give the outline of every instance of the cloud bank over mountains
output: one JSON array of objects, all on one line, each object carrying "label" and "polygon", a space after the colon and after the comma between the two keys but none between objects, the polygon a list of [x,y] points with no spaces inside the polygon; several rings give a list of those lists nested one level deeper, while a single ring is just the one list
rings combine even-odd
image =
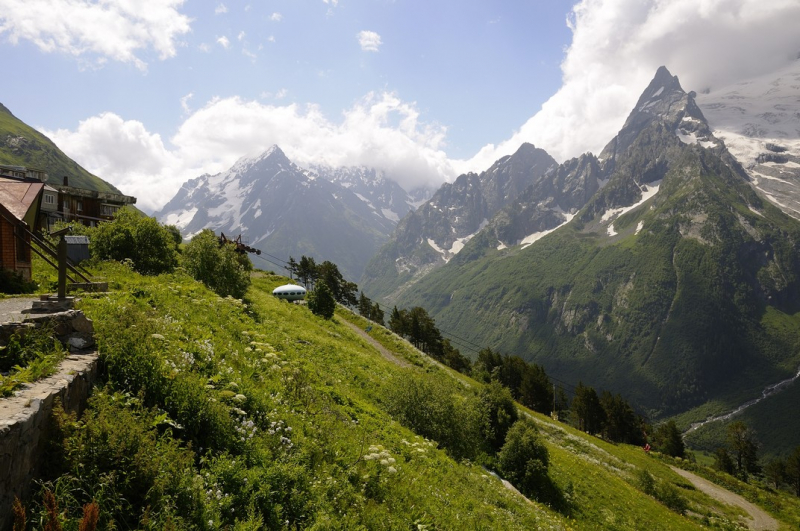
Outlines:
[{"label": "cloud bank over mountains", "polygon": [[[620,127],[659,65],[665,65],[680,78],[685,90],[699,90],[736,82],[774,70],[797,59],[800,46],[796,23],[800,18],[800,3],[794,0],[583,0],[574,6],[566,20],[574,36],[562,63],[562,86],[520,129],[496,144],[487,145],[467,161],[447,157],[447,126],[422,120],[418,103],[406,102],[392,92],[369,93],[337,117],[325,116],[316,104],[269,105],[235,96],[213,99],[186,115],[172,138],[164,139],[133,118],[106,113],[85,119],[75,130],[44,131],[67,153],[89,169],[139,199],[140,206],[151,211],[163,205],[186,179],[227,169],[237,159],[277,144],[298,164],[367,165],[380,167],[405,187],[436,186],[467,170],[482,171],[498,158],[513,152],[525,141],[545,149],[559,161],[590,151],[597,153]],[[93,30],[90,17],[83,18],[81,33],[76,33],[73,24],[44,17],[36,29],[29,29],[20,16],[58,4],[49,0],[1,0],[0,34],[12,40],[28,39],[47,51],[56,48],[78,55],[85,49],[112,59],[140,64],[134,51],[149,46],[164,58],[176,53],[176,41],[191,23],[179,17],[180,0],[159,3],[164,19],[144,18],[145,7],[133,13],[119,8],[118,16],[129,18],[132,38],[114,47],[94,43],[88,36]],[[93,4],[72,0],[66,3],[89,9]]]},{"label": "cloud bank over mountains", "polygon": [[546,150],[559,161],[590,151],[597,153],[618,130],[659,66],[666,65],[674,75],[678,75],[685,90],[699,91],[744,80],[775,70],[797,58],[800,51],[800,36],[795,21],[800,20],[800,3],[793,0],[761,1],[757,0],[584,0],[574,7],[567,21],[573,33],[573,39],[562,64],[563,82],[561,89],[543,105],[541,110],[508,139],[496,145],[485,146],[477,155],[458,166],[471,169],[484,168],[501,156],[513,153],[522,142],[530,142]]}]

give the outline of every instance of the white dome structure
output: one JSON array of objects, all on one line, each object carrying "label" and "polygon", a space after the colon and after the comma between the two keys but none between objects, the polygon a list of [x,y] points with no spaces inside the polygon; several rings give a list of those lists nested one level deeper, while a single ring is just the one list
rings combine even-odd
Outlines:
[{"label": "white dome structure", "polygon": [[271,293],[278,298],[290,301],[303,300],[306,295],[306,289],[298,285],[288,284],[275,288]]}]

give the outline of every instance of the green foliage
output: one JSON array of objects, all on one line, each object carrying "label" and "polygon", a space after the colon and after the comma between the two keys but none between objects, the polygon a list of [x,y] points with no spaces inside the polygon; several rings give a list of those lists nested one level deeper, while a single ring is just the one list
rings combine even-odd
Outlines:
[{"label": "green foliage", "polygon": [[602,391],[600,398],[600,402],[603,409],[605,418],[602,429],[604,437],[611,441],[637,445],[641,445],[645,442],[643,434],[643,421],[634,411],[628,402],[620,394],[614,395],[607,391]]},{"label": "green foliage", "polygon": [[652,438],[653,442],[653,448],[658,451],[666,455],[673,457],[679,457],[683,458],[685,455],[685,447],[682,435],[674,420],[670,420],[657,426]]},{"label": "green foliage", "polygon": [[334,314],[336,306],[336,301],[332,293],[327,284],[323,281],[318,281],[314,289],[309,294],[307,300],[307,305],[311,312],[326,319],[331,319]]},{"label": "green foliage", "polygon": [[548,450],[539,437],[538,430],[533,422],[525,418],[516,422],[508,432],[506,439],[498,455],[497,461],[499,472],[526,496],[541,500],[544,498],[543,494],[551,488],[548,472],[549,458]]},{"label": "green foliage", "polygon": [[735,474],[736,470],[735,464],[732,459],[730,454],[726,448],[720,447],[714,453],[714,466],[718,471],[730,474]]},{"label": "green foliage", "polygon": [[52,330],[46,327],[18,330],[11,335],[7,346],[0,347],[0,371],[5,374],[0,375],[0,397],[12,396],[13,392],[24,384],[36,381],[52,374],[67,354],[61,343],[53,335]]},{"label": "green foliage", "polygon": [[37,283],[31,280],[27,281],[23,278],[22,273],[0,268],[0,293],[9,294],[20,294],[33,293],[38,287]]},{"label": "green foliage", "polygon": [[797,446],[788,457],[786,461],[785,468],[787,481],[792,485],[795,490],[796,495],[800,498],[800,446]]},{"label": "green foliage", "polygon": [[682,515],[685,514],[688,507],[688,501],[683,497],[675,486],[665,481],[661,481],[657,482],[652,475],[647,469],[641,469],[637,474],[637,485],[640,490],[646,494],[653,497],[662,503],[670,509]]},{"label": "green foliage", "polygon": [[741,421],[737,421],[728,426],[727,435],[727,439],[728,443],[727,448],[731,455],[735,465],[735,470],[740,479],[746,482],[749,474],[755,473],[760,470],[757,456],[759,444],[756,438],[754,431]]},{"label": "green foliage", "polygon": [[127,207],[118,211],[112,221],[102,223],[89,232],[90,238],[90,247],[93,257],[103,260],[113,260],[117,261],[132,260],[135,271],[145,274],[154,275],[172,271],[177,264],[177,247],[172,235],[167,229],[153,218],[145,216]]},{"label": "green foliage", "polygon": [[398,421],[420,435],[436,442],[456,458],[474,458],[480,447],[480,422],[484,419],[479,419],[478,415],[488,413],[485,409],[478,411],[474,400],[466,402],[458,399],[452,384],[433,377],[414,377],[403,375],[392,383],[387,399],[388,409]]},{"label": "green foliage", "polygon": [[[368,334],[410,367],[404,369],[381,355],[344,321],[366,327],[367,321],[339,306],[336,319],[320,320],[300,306],[282,303],[270,294],[287,279],[256,271],[245,302],[217,296],[182,270],[157,277],[143,277],[118,264],[104,263],[98,272],[119,288],[101,296],[85,296],[81,308],[93,319],[108,384],[89,405],[80,422],[64,414],[55,431],[47,484],[56,496],[64,529],[76,529],[84,501],[97,497],[100,516],[120,515],[99,529],[415,529],[480,529],[593,528],[638,529],[647,521],[652,529],[695,529],[699,520],[690,513],[684,519],[630,487],[630,466],[648,467],[658,482],[675,475],[665,466],[635,447],[609,444],[535,413],[527,413],[538,426],[540,442],[548,448],[548,474],[572,509],[566,518],[557,499],[530,503],[470,461],[450,458],[457,452],[470,454],[484,449],[481,403],[482,384],[437,364],[377,324]],[[435,424],[451,448],[413,432],[392,415],[390,397],[408,387],[433,388],[418,396],[433,396],[440,409]],[[687,490],[693,511],[735,520],[735,511]],[[85,468],[95,487],[75,472]],[[424,400],[405,400],[425,412]],[[143,492],[121,495],[136,484]],[[492,463],[486,456],[474,455],[475,462]],[[111,456],[119,456],[121,468],[113,468]],[[36,503],[27,514],[42,515]],[[89,464],[92,454],[103,458]],[[780,498],[784,508],[794,506]]]},{"label": "green foliage", "polygon": [[172,437],[172,429],[160,430],[158,412],[142,408],[140,401],[129,396],[103,391],[92,397],[87,414],[79,421],[62,414],[60,429],[66,436],[63,442],[63,466],[67,473],[57,478],[55,491],[62,494],[60,504],[77,517],[79,508],[93,500],[103,508],[100,512],[100,524],[102,528],[117,526],[124,528],[135,528],[142,517],[141,509],[147,507],[147,518],[152,529],[164,526],[169,521],[181,528],[202,529],[206,510],[203,480],[198,481],[192,469],[193,453]]},{"label": "green foliage", "polygon": [[210,229],[205,229],[193,237],[183,250],[183,266],[195,279],[200,281],[221,296],[231,296],[238,299],[243,298],[250,284],[250,273],[253,267],[246,253],[237,252],[235,244],[231,243],[221,244],[215,234]]},{"label": "green foliage", "polygon": [[480,393],[480,412],[482,419],[482,426],[483,436],[491,453],[499,452],[505,442],[507,434],[518,418],[517,408],[509,390],[498,382],[494,381],[483,388]]},{"label": "green foliage", "polygon": [[579,383],[575,390],[575,396],[572,402],[572,412],[575,418],[577,427],[583,431],[592,434],[596,434],[600,433],[606,421],[606,415],[594,388]]}]

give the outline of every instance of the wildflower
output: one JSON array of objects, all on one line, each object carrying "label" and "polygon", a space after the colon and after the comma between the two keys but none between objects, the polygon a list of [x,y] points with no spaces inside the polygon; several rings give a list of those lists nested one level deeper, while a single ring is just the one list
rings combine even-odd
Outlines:
[{"label": "wildflower", "polygon": [[393,467],[391,466],[387,468],[387,472],[391,474],[394,474],[398,471]]}]

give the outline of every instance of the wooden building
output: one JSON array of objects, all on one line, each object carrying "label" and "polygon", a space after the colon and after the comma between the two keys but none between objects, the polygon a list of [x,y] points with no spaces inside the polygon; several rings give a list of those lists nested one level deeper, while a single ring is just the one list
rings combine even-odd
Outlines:
[{"label": "wooden building", "polygon": [[0,177],[0,268],[17,272],[26,280],[31,280],[31,233],[39,218],[39,210],[44,184],[38,180]]}]

